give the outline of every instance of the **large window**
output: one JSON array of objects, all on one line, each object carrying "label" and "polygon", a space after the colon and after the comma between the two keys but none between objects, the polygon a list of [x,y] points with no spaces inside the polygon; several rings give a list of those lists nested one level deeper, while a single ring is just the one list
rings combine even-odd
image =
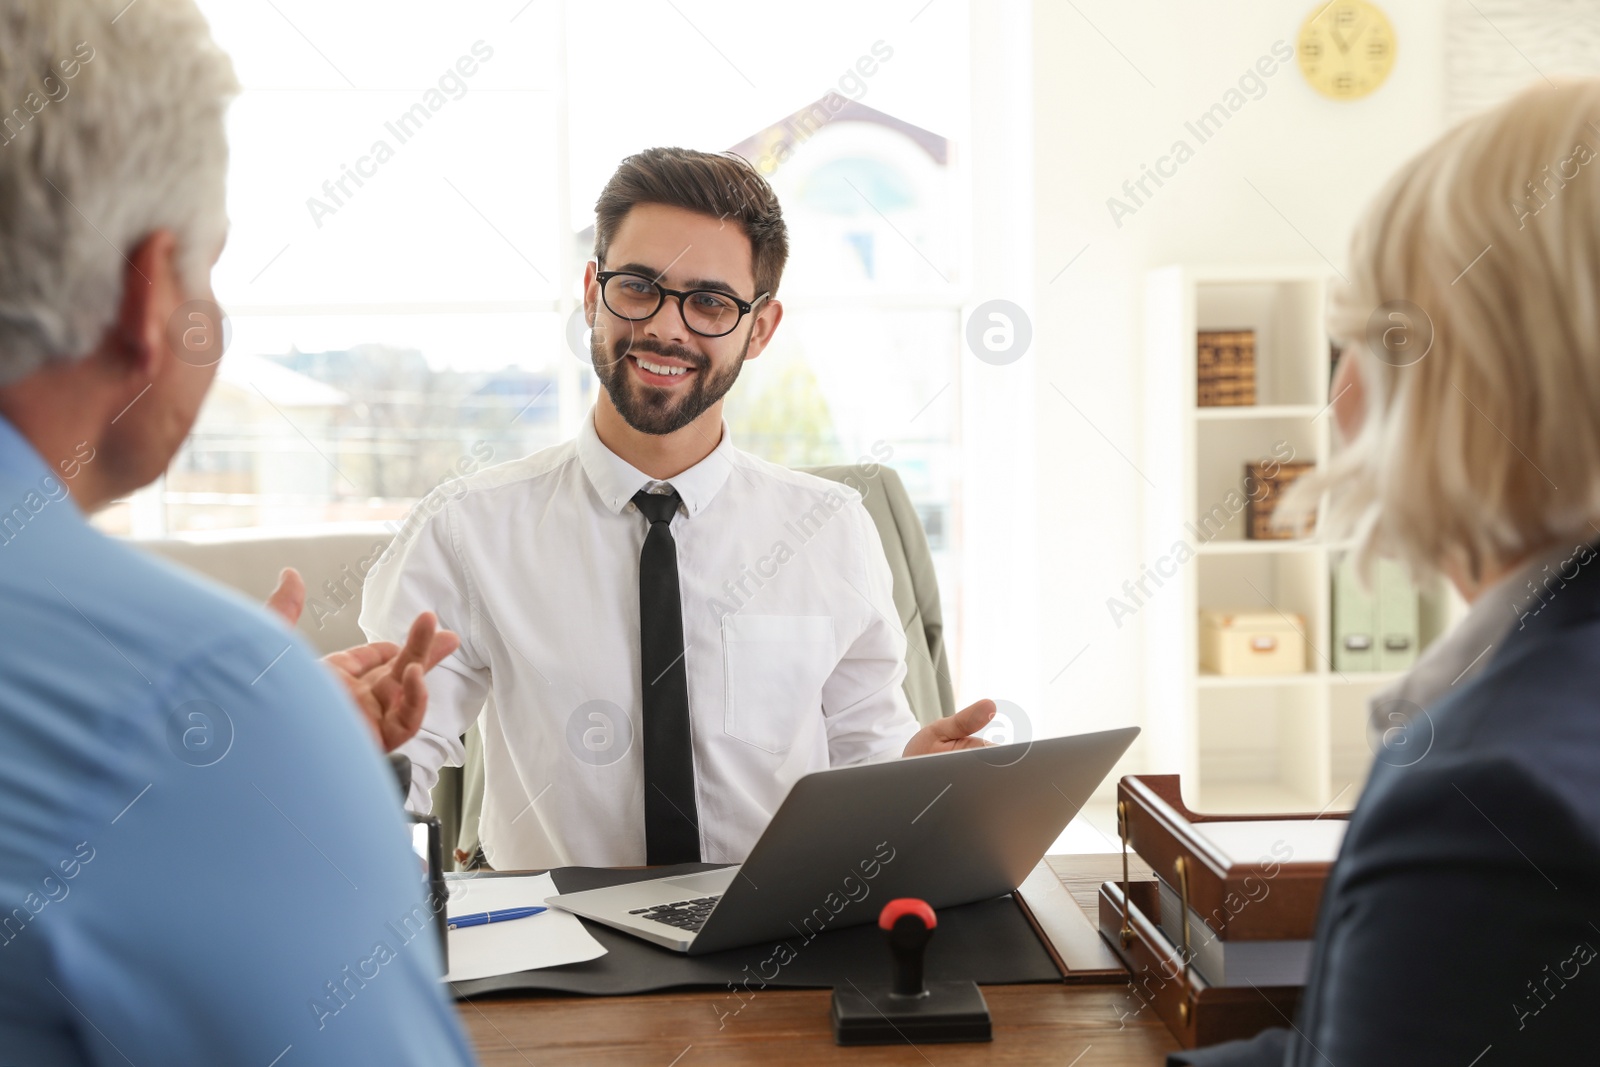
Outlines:
[{"label": "large window", "polygon": [[231,114],[230,237],[214,285],[231,318],[232,342],[194,432],[159,484],[101,515],[105,528],[145,535],[396,519],[438,482],[557,443],[573,434],[599,389],[574,320],[598,191],[623,155],[655,143],[740,151],[770,177],[786,209],[794,247],[781,292],[788,315],[771,349],[748,365],[725,410],[737,445],[792,466],[883,458],[904,477],[931,539],[947,603],[959,595],[961,311],[969,296],[967,176],[962,171],[969,94],[967,4],[812,2],[803,11],[719,0],[439,3],[200,0],[245,87]]}]

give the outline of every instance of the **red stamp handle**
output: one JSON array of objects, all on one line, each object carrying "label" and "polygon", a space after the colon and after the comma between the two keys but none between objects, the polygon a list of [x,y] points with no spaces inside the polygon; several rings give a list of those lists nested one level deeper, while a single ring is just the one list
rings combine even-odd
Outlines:
[{"label": "red stamp handle", "polygon": [[915,898],[898,898],[888,902],[881,911],[878,926],[887,931],[892,931],[900,918],[909,915],[916,915],[929,930],[936,928],[937,922],[934,910],[923,900]]}]

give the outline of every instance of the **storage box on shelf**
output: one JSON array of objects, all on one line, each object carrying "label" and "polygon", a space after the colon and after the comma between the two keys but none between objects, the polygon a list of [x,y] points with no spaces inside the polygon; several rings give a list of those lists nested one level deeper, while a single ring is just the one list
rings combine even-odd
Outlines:
[{"label": "storage box on shelf", "polygon": [[1203,673],[1231,676],[1250,676],[1300,673],[1306,669],[1305,622],[1301,616],[1282,615],[1274,611],[1246,610],[1239,612],[1201,609],[1200,667]]},{"label": "storage box on shelf", "polygon": [[[1249,519],[1256,501],[1270,495],[1281,471],[1305,462],[1314,464],[1319,454],[1318,425],[1310,421],[1316,410],[1289,408],[1290,414],[1262,415],[1261,410],[1237,409],[1238,417],[1222,418],[1215,416],[1216,409],[1195,413],[1195,484],[1196,500],[1191,517],[1193,529],[1189,531],[1199,542],[1249,539]],[[1260,472],[1252,477],[1246,469],[1254,464]],[[1283,408],[1263,409],[1280,413]]]},{"label": "storage box on shelf", "polygon": [[[1151,769],[1182,774],[1197,803],[1216,811],[1312,810],[1353,805],[1372,754],[1366,739],[1366,699],[1399,676],[1398,670],[1344,671],[1333,662],[1334,565],[1344,549],[1311,535],[1275,541],[1248,539],[1247,514],[1253,489],[1245,483],[1245,463],[1324,465],[1333,448],[1328,401],[1331,355],[1323,321],[1328,269],[1320,266],[1174,266],[1152,272],[1147,279],[1144,437],[1141,467],[1147,477],[1144,543],[1148,561],[1165,579],[1160,595],[1151,598],[1139,612],[1146,640],[1146,700]],[[1298,623],[1306,650],[1300,671],[1258,676],[1222,675],[1201,670],[1201,610],[1263,612]],[[1256,405],[1231,407],[1199,405],[1199,334],[1221,330],[1253,333]],[[1428,612],[1426,597],[1413,653],[1444,625],[1447,611]]]},{"label": "storage box on shelf", "polygon": [[1247,493],[1246,532],[1251,540],[1285,540],[1311,536],[1314,528],[1314,517],[1298,521],[1295,526],[1274,525],[1274,516],[1285,492],[1293,482],[1311,472],[1315,465],[1310,462],[1280,462],[1276,460],[1256,461],[1245,463],[1244,483]]},{"label": "storage box on shelf", "polygon": [[1256,402],[1255,336],[1252,330],[1229,330],[1225,331],[1201,331],[1197,341],[1197,404],[1202,407],[1252,406]]}]

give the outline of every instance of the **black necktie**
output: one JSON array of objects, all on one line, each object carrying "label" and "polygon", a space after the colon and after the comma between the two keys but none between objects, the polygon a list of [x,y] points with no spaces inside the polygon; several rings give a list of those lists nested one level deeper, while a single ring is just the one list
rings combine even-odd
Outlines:
[{"label": "black necktie", "polygon": [[632,500],[650,523],[640,555],[640,636],[643,707],[642,735],[645,770],[645,822],[648,865],[696,862],[701,858],[691,739],[681,600],[675,542],[669,524],[681,501],[677,493],[653,494],[641,489]]}]

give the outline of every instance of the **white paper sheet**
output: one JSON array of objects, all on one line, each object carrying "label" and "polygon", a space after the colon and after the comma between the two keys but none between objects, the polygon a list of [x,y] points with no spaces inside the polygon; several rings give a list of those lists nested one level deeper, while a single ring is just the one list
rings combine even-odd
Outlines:
[{"label": "white paper sheet", "polygon": [[[576,915],[551,908],[532,917],[449,931],[449,981],[464,981],[589,960],[605,954],[607,950],[585,930]],[[450,893],[447,913],[449,917],[516,907],[543,906],[545,899],[558,893],[550,875],[447,877]]]},{"label": "white paper sheet", "polygon": [[1248,865],[1263,862],[1332,862],[1336,857],[1348,824],[1346,820],[1329,818],[1312,820],[1273,820],[1196,823],[1193,828],[1225,854],[1235,865]]}]

